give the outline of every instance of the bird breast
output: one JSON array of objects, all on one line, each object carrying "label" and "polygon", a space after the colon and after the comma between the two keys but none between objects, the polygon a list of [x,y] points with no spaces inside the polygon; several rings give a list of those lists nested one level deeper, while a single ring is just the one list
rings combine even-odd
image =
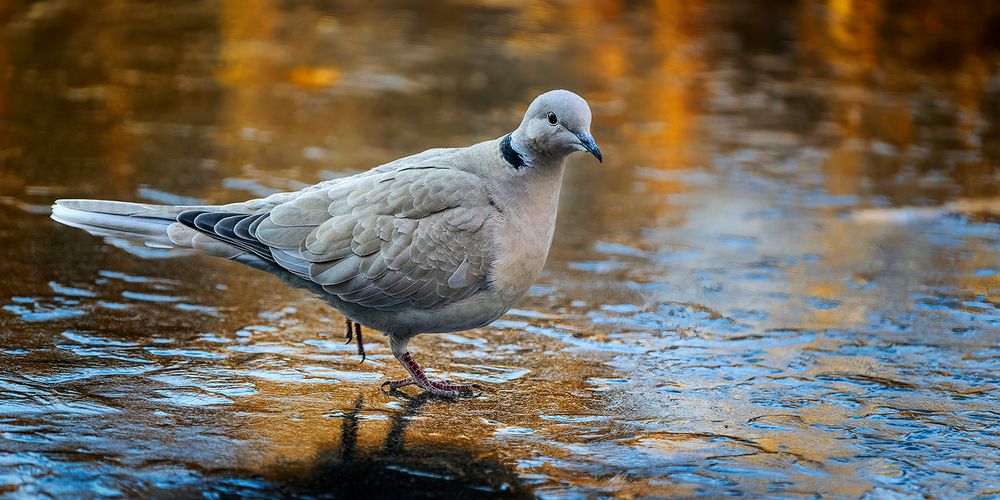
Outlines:
[{"label": "bird breast", "polygon": [[511,305],[525,294],[535,281],[544,265],[552,240],[556,221],[559,193],[562,176],[562,167],[557,172],[537,173],[535,179],[529,179],[524,190],[518,189],[508,198],[496,201],[501,213],[494,223],[494,241],[498,242],[498,249],[493,265],[491,282],[496,292]]}]

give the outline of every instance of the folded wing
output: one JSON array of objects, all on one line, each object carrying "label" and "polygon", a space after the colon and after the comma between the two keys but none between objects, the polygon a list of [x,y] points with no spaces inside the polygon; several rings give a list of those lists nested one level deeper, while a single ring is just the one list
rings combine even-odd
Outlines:
[{"label": "folded wing", "polygon": [[303,278],[321,285],[323,289],[345,301],[386,311],[409,307],[433,308],[468,297],[485,286],[491,259],[487,242],[488,221],[496,212],[480,179],[473,174],[446,168],[416,166],[343,179],[316,189],[302,191],[264,213],[246,214],[195,212],[181,214],[177,219],[185,225],[273,263]]}]

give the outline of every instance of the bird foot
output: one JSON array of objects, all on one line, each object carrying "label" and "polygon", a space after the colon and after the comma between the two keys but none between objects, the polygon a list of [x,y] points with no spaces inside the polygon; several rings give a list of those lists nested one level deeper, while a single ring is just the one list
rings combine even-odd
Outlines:
[{"label": "bird foot", "polygon": [[382,388],[389,387],[390,391],[412,384],[422,388],[428,393],[439,396],[451,398],[464,397],[475,397],[481,394],[480,387],[475,384],[457,384],[449,380],[441,381],[435,381],[428,378],[420,366],[409,353],[395,346],[392,349],[396,357],[410,374],[408,378],[383,383]]},{"label": "bird foot", "polygon": [[439,381],[428,379],[419,380],[412,377],[408,377],[403,379],[388,381],[384,382],[381,386],[382,390],[388,387],[389,391],[394,391],[402,387],[410,385],[416,385],[429,393],[439,396],[452,398],[461,397],[476,397],[482,393],[482,387],[477,384],[458,384],[449,380]]}]

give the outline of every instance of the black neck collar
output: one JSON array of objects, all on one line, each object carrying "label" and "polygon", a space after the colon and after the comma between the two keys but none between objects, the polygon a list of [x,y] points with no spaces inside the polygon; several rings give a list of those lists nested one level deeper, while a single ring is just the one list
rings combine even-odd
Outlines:
[{"label": "black neck collar", "polygon": [[503,157],[513,168],[518,169],[529,166],[520,153],[517,152],[513,147],[511,143],[511,134],[507,134],[501,141],[500,146],[500,151]]}]

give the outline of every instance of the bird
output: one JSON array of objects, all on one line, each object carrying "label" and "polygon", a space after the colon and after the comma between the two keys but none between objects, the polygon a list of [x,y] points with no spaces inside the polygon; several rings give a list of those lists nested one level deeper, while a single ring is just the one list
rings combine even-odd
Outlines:
[{"label": "bird", "polygon": [[486,326],[506,313],[532,286],[544,265],[553,239],[560,191],[568,156],[575,152],[591,153],[601,164],[604,158],[590,131],[592,112],[586,100],[569,90],[551,90],[534,98],[515,131],[465,147],[429,149],[350,176],[327,180],[300,190],[226,205],[174,206],[103,200],[59,199],[52,206],[51,219],[102,237],[130,238],[155,247],[190,248],[274,274],[287,284],[314,293],[345,316],[348,344],[355,337],[364,362],[361,325],[387,335],[390,350],[409,376],[385,382],[381,388],[393,391],[412,384],[433,395],[451,398],[477,395],[480,386],[430,379],[408,351],[408,343],[418,334],[455,332]]}]

